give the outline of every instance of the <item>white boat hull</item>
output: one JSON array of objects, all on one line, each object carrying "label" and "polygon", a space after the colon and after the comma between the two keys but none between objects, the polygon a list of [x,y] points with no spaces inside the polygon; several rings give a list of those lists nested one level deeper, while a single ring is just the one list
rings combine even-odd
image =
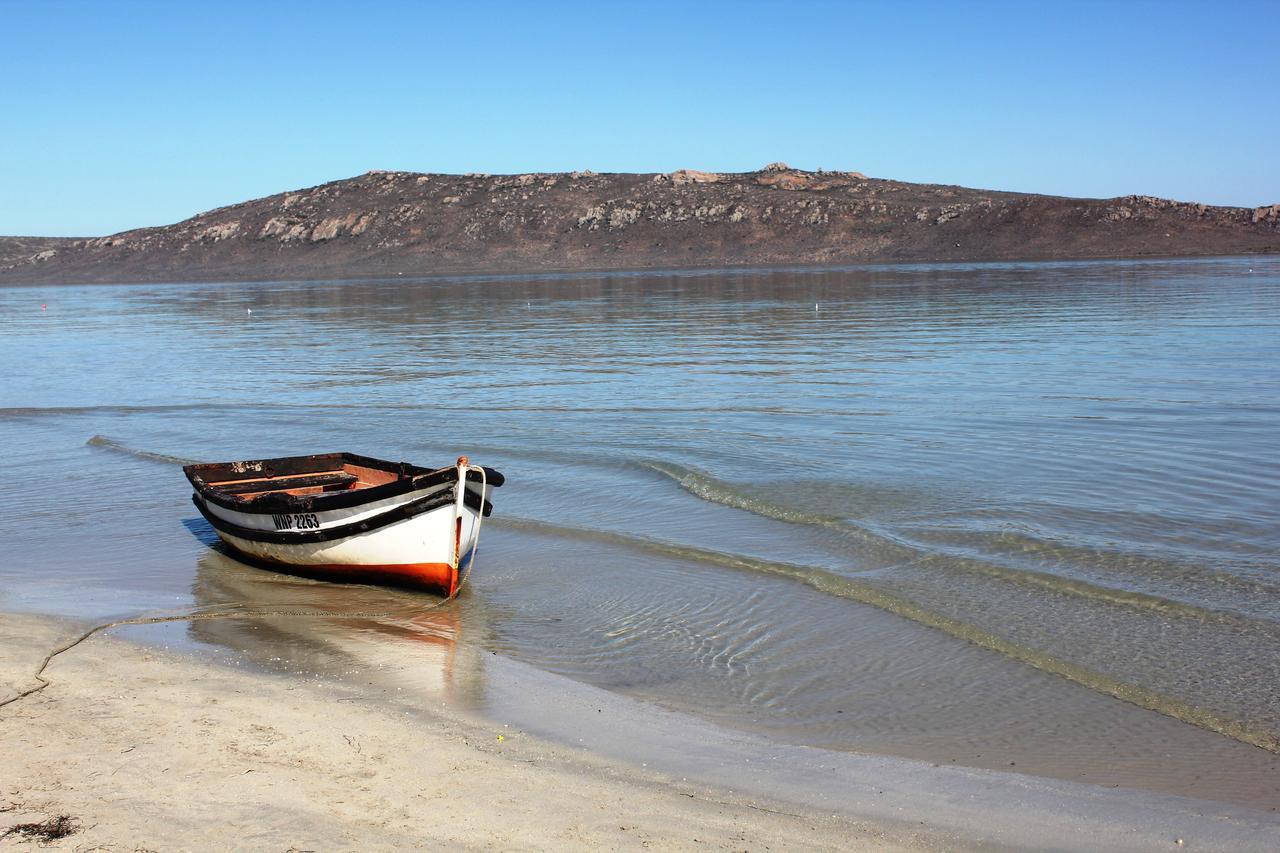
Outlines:
[{"label": "white boat hull", "polygon": [[[329,579],[408,585],[454,594],[478,542],[482,514],[493,489],[485,483],[464,479],[462,470],[453,482],[438,482],[376,500],[325,509],[319,500],[314,506],[274,507],[274,511],[253,511],[252,504],[196,492],[194,502],[224,542],[241,555],[283,570]],[[465,500],[457,499],[457,482],[465,482]]]}]

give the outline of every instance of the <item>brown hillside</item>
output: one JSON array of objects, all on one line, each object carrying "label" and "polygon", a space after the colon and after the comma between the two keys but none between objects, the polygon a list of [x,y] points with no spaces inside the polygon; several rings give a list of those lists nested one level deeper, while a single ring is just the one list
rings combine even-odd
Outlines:
[{"label": "brown hillside", "polygon": [[1140,196],[1100,200],[1020,194],[872,179],[855,172],[806,172],[775,164],[752,173],[592,174],[454,175],[378,172],[217,209],[176,224],[84,240],[0,238],[0,283],[298,279],[477,272],[916,261],[1039,259],[1280,253],[1280,205],[1258,208],[1219,207]]}]

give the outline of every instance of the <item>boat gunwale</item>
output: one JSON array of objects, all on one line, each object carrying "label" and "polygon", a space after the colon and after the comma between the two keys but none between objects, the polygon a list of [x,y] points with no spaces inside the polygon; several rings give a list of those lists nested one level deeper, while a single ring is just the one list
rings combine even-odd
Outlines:
[{"label": "boat gunwale", "polygon": [[[457,481],[457,466],[429,469],[406,462],[393,462],[346,452],[231,462],[199,463],[183,466],[183,472],[197,493],[209,503],[239,512],[269,514],[279,512],[322,511],[351,508],[433,486]],[[307,469],[323,463],[348,464],[397,474],[398,478],[392,482],[368,487],[296,496],[282,490],[266,490],[252,497],[245,497],[221,490],[207,481],[203,475],[216,473],[224,484],[260,478],[265,471],[269,477],[313,473]],[[489,486],[502,486],[504,479],[500,472],[485,467],[485,479]],[[467,482],[481,482],[481,475],[475,471],[467,471]]]}]

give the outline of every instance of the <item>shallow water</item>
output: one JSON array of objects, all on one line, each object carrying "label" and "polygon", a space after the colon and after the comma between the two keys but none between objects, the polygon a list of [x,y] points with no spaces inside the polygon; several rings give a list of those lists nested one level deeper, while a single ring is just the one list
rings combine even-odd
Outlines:
[{"label": "shallow water", "polygon": [[[350,674],[411,660],[432,697],[482,710],[488,700],[482,652],[497,652],[571,678],[785,742],[893,754],[1280,806],[1280,460],[1280,260],[1257,259],[934,266],[302,283],[0,289],[0,447],[1,606],[95,618],[158,610],[305,607],[350,613],[349,619],[204,621],[185,629],[189,643],[244,653],[261,665]],[[465,597],[433,611],[414,593],[311,583],[248,569],[211,550],[175,462],[285,455],[330,449],[443,465],[461,452],[508,475]]]}]

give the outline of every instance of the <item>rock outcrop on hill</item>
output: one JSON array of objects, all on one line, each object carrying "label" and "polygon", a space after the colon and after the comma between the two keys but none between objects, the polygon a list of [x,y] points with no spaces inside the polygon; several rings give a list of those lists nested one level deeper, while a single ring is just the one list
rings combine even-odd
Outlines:
[{"label": "rock outcrop on hill", "polygon": [[777,163],[751,173],[713,173],[687,169],[667,174],[534,173],[515,175],[447,175],[373,171],[357,177],[212,210],[174,225],[139,229],[93,239],[0,238],[0,283],[299,279],[445,273],[878,262],[1080,258],[1280,253],[1280,205],[1257,208],[1223,207],[1138,196],[1098,200],[999,192],[869,178],[857,172],[802,171]]}]

